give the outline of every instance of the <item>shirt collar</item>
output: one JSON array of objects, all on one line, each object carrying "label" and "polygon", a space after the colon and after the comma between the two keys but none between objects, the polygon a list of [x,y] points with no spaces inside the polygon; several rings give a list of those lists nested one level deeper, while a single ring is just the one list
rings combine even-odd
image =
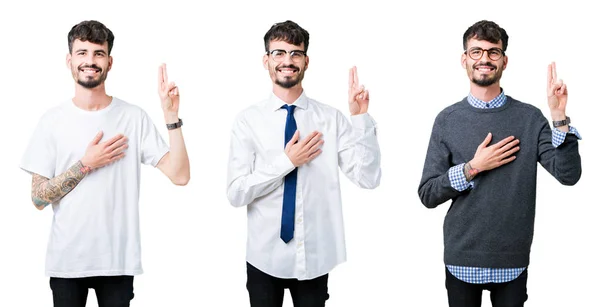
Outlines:
[{"label": "shirt collar", "polygon": [[503,90],[504,89],[501,89],[501,93],[493,99],[487,103],[475,97],[470,93],[467,97],[467,100],[470,105],[476,108],[488,109],[491,108],[497,108],[503,106],[506,102],[506,96]]},{"label": "shirt collar", "polygon": [[[269,100],[268,105],[271,110],[275,111],[279,109],[284,105],[287,103],[285,102],[276,96],[275,94],[271,93]],[[308,105],[308,99],[306,96],[304,91],[302,91],[302,93],[292,104],[301,109],[307,109]]]}]

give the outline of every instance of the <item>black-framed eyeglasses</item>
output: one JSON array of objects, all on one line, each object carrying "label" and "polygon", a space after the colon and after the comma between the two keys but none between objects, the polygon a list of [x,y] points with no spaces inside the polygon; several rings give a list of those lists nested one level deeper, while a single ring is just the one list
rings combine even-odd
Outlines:
[{"label": "black-framed eyeglasses", "polygon": [[297,62],[301,61],[306,55],[306,52],[302,50],[294,50],[288,51],[281,49],[276,49],[268,51],[267,50],[266,54],[270,54],[275,61],[280,62],[284,60],[287,54],[289,54],[292,61]]},{"label": "black-framed eyeglasses", "polygon": [[504,52],[502,49],[498,48],[483,49],[478,47],[473,47],[464,52],[464,53],[468,55],[471,59],[476,60],[478,60],[482,58],[484,53],[487,52],[489,59],[494,61],[499,59],[506,54]]}]

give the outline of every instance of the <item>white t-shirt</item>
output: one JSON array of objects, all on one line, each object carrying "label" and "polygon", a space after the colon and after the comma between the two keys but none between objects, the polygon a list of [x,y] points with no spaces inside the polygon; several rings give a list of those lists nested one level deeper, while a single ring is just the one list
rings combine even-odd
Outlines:
[{"label": "white t-shirt", "polygon": [[88,145],[100,130],[104,133],[101,143],[120,133],[129,138],[124,158],[91,172],[68,194],[52,205],[54,216],[47,251],[46,276],[68,278],[98,276],[135,275],[142,273],[139,223],[139,192],[141,163],[156,166],[169,149],[149,117],[142,109],[114,97],[110,105],[100,111],[86,111],[77,107],[70,101],[54,108],[45,113],[38,124],[20,164],[23,170],[49,178],[56,177],[64,172],[84,156]]}]

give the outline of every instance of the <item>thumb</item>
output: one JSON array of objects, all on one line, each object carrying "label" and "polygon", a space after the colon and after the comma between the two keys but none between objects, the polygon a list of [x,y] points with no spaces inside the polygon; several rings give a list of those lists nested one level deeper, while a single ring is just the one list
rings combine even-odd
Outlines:
[{"label": "thumb", "polygon": [[96,136],[94,138],[90,144],[91,145],[97,145],[102,138],[103,134],[103,132],[101,131],[99,132],[98,132]]},{"label": "thumb", "polygon": [[287,149],[298,141],[299,137],[299,130],[296,130],[294,134],[290,140],[286,145],[286,149]]}]

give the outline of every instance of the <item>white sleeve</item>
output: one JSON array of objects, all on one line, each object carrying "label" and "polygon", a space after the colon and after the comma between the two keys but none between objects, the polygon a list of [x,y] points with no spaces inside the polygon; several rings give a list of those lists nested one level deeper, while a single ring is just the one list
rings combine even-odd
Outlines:
[{"label": "white sleeve", "polygon": [[227,185],[227,195],[231,205],[237,207],[248,205],[256,199],[269,193],[283,184],[283,178],[296,168],[285,153],[282,145],[281,153],[273,156],[269,164],[261,167],[255,167],[255,152],[252,139],[246,132],[250,130],[247,124],[238,116],[234,124],[231,132],[230,151],[228,162]]},{"label": "white sleeve", "polygon": [[147,114],[144,112],[142,113],[141,150],[141,160],[143,164],[150,165],[156,167],[158,163],[167,152],[169,152],[169,148],[164,140]]},{"label": "white sleeve", "polygon": [[40,175],[47,178],[52,178],[56,176],[55,172],[56,168],[56,146],[54,138],[51,133],[51,129],[52,122],[48,115],[44,115],[38,123],[23,155],[20,164],[20,168],[27,172]]},{"label": "white sleeve", "polygon": [[381,158],[379,146],[376,134],[376,123],[368,113],[357,115],[351,117],[352,125],[338,110],[337,115],[338,142],[339,146],[338,151],[338,160],[339,166],[343,173],[354,183],[360,187],[370,189],[379,186],[381,174],[380,163]]}]

